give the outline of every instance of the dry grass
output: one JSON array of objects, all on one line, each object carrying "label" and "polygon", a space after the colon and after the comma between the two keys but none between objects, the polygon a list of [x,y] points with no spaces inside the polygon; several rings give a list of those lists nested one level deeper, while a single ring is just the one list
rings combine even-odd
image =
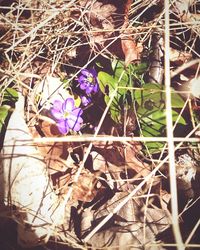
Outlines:
[{"label": "dry grass", "polygon": [[[19,0],[18,3],[14,3],[9,6],[0,6],[0,30],[2,35],[0,39],[1,67],[0,71],[1,83],[1,91],[3,95],[5,88],[11,85],[19,91],[28,96],[27,102],[31,102],[29,98],[33,90],[33,86],[47,74],[62,78],[66,78],[69,83],[76,79],[81,70],[91,64],[99,57],[114,59],[116,55],[109,49],[124,35],[119,26],[114,29],[99,29],[91,25],[90,15],[88,5],[80,6],[78,1],[52,1],[48,0],[38,1],[25,1]],[[170,216],[176,243],[166,244],[159,242],[153,246],[174,247],[180,250],[187,249],[200,248],[199,244],[190,244],[190,240],[195,233],[199,226],[200,220],[194,226],[187,239],[183,241],[179,227],[180,217],[178,209],[178,201],[175,160],[175,152],[185,146],[187,142],[200,142],[199,137],[195,136],[195,132],[200,130],[200,125],[193,121],[193,127],[187,136],[174,138],[173,133],[175,126],[172,121],[171,92],[170,87],[172,78],[187,69],[195,65],[195,77],[199,76],[200,56],[195,44],[199,37],[200,18],[183,21],[177,13],[178,21],[170,23],[170,13],[175,1],[165,1],[165,9],[144,25],[139,21],[141,16],[152,6],[157,4],[158,0],[150,1],[137,0],[132,5],[130,12],[130,22],[127,28],[131,34],[141,42],[149,44],[152,33],[156,28],[165,34],[165,75],[167,118],[167,136],[158,138],[144,137],[118,137],[110,135],[98,135],[101,128],[117,90],[114,91],[97,127],[96,132],[92,135],[77,135],[62,137],[55,137],[33,138],[33,143],[45,144],[51,142],[84,142],[89,144],[72,182],[77,183],[95,142],[120,142],[125,145],[134,142],[162,141],[167,142],[158,160],[154,160],[149,152],[148,157],[154,167],[146,177],[121,201],[116,206],[82,241],[86,244],[97,231],[103,227],[121,208],[140,193],[147,196],[145,209],[148,210],[147,204],[151,198],[151,183],[158,171],[165,163],[169,163],[170,173],[170,187],[172,191],[171,196],[171,212]],[[170,68],[170,35],[183,29],[192,30],[189,38],[182,42],[186,50],[193,53],[195,59],[178,67],[172,72]],[[37,113],[33,115],[26,108],[26,117],[27,123],[32,124],[38,120],[36,116],[43,110],[33,106]],[[75,241],[69,243],[69,238],[62,236],[62,245],[72,245],[81,249],[88,249]],[[76,60],[86,47],[87,53],[87,60],[81,66]],[[70,202],[74,185],[71,185],[63,200],[66,207]],[[94,43],[97,32],[101,32],[102,39],[100,44]],[[123,16],[116,14],[116,20],[123,21]],[[146,194],[141,191],[147,184],[149,188]],[[107,38],[105,34],[114,32],[114,36]],[[190,104],[190,114],[193,120],[193,111]],[[144,218],[144,228],[148,225]],[[166,156],[162,157],[166,152],[166,148],[168,152]],[[187,98],[186,105],[191,100]],[[199,148],[194,149],[199,153]],[[58,236],[55,231],[55,238]],[[138,14],[138,9],[142,10]],[[146,237],[144,229],[144,239]],[[180,114],[184,111],[184,107]]]}]

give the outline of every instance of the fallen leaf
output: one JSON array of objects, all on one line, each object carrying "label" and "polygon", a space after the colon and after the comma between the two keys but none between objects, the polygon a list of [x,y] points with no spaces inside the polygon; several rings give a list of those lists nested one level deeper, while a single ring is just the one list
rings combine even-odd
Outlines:
[{"label": "fallen leaf", "polygon": [[192,54],[188,52],[184,51],[179,51],[175,49],[171,48],[170,49],[170,61],[176,64],[177,65],[181,65],[186,62],[190,60],[191,58],[192,60]]},{"label": "fallen leaf", "polygon": [[63,223],[64,208],[59,198],[52,190],[52,184],[49,178],[46,165],[42,156],[34,145],[33,146],[32,138],[24,119],[24,100],[23,96],[19,94],[19,98],[14,111],[11,116],[8,124],[1,154],[0,177],[0,196],[3,200],[5,205],[10,207],[15,206],[15,212],[13,211],[13,217],[18,223],[18,242],[22,245],[28,247],[46,243],[53,232],[55,226]]},{"label": "fallen leaf", "polygon": [[65,89],[63,85],[64,85],[59,78],[53,77],[49,75],[47,75],[43,80],[35,85],[30,98],[31,98],[32,103],[35,104],[36,107],[40,106],[44,109],[50,110],[49,109],[54,100],[59,100],[63,101],[64,100],[68,97],[70,97],[70,96],[69,92]]},{"label": "fallen leaf", "polygon": [[106,38],[110,37],[114,31],[115,27],[113,18],[113,14],[115,14],[117,9],[114,5],[110,4],[103,4],[102,2],[98,1],[88,1],[82,0],[84,1],[79,1],[80,5],[83,6],[88,9],[88,13],[86,13],[87,18],[90,24],[90,28],[89,32],[86,33],[86,35],[89,39],[91,44],[98,43],[98,44],[102,44],[105,42]]},{"label": "fallen leaf", "polygon": [[[169,217],[165,211],[158,209],[147,208],[145,214],[142,209],[142,204],[141,200],[130,199],[118,212],[113,214],[113,211],[115,211],[116,207],[120,206],[120,202],[127,197],[128,193],[126,192],[118,192],[104,204],[97,209],[91,212],[91,207],[84,209],[82,214],[81,233],[83,240],[87,239],[86,243],[89,243],[92,248],[121,249],[131,249],[133,245],[135,249],[141,249],[141,245],[145,244],[145,249],[150,250],[156,249],[159,250],[163,249],[162,246],[157,245],[156,247],[147,244],[155,241],[155,235],[163,230],[169,223]],[[104,218],[110,215],[114,215],[104,224],[100,230],[88,239],[87,236],[95,227],[100,224]],[[144,224],[144,220],[146,220],[145,227]]]},{"label": "fallen leaf", "polygon": [[191,91],[192,95],[196,97],[196,98],[200,98],[200,76],[196,78],[194,78],[192,79],[189,84],[190,84],[191,88]]},{"label": "fallen leaf", "polygon": [[72,196],[74,200],[77,200],[87,202],[91,202],[97,194],[98,190],[99,189],[101,185],[100,185],[97,190],[96,185],[98,181],[95,175],[87,170],[88,169],[84,169],[81,174],[77,182],[73,184],[73,192]]},{"label": "fallen leaf", "polygon": [[121,39],[121,44],[123,52],[125,56],[125,64],[126,66],[132,62],[140,60],[139,59],[139,53],[138,51],[136,42],[132,39],[131,38],[127,38],[125,39]]},{"label": "fallen leaf", "polygon": [[[121,28],[121,34],[126,37],[123,38],[122,36],[121,40],[121,44],[122,50],[124,54],[125,58],[125,66],[126,66],[132,62],[137,61],[139,60],[141,51],[144,49],[141,46],[141,44],[137,44],[135,40],[132,38],[131,34],[126,31],[127,28],[129,24],[129,16],[128,18],[129,11],[131,8],[132,1],[131,0],[127,0],[125,7],[124,16],[124,23]],[[124,31],[125,29],[125,33]],[[140,49],[142,48],[142,50]]]}]

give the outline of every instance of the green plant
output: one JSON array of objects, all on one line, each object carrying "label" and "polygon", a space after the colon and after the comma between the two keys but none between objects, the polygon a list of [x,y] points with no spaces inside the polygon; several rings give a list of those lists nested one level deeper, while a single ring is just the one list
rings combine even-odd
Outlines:
[{"label": "green plant", "polygon": [[[114,97],[110,107],[110,115],[113,120],[118,123],[122,121],[121,119],[124,108],[129,109],[135,108],[141,131],[140,136],[149,137],[153,137],[166,136],[166,113],[167,111],[165,105],[165,91],[164,86],[152,83],[145,83],[143,76],[147,68],[147,64],[130,65],[125,69],[123,62],[114,60],[111,64],[113,71],[112,75],[103,71],[99,72],[98,76],[100,88],[104,95],[105,102],[107,105],[115,90],[116,94]],[[178,110],[184,106],[184,101],[179,94],[178,94],[171,89],[172,108],[173,122],[180,123],[178,124],[186,125],[184,118],[180,116]],[[155,152],[159,150],[163,147],[163,143],[157,142],[149,142],[146,144],[151,152]],[[135,87],[135,80],[140,83],[139,87]]]},{"label": "green plant", "polygon": [[2,93],[3,91],[1,103],[0,110],[0,132],[5,125],[6,118],[8,117],[8,116],[12,111],[16,101],[18,100],[18,94],[16,90],[8,87],[4,91],[1,90]]}]

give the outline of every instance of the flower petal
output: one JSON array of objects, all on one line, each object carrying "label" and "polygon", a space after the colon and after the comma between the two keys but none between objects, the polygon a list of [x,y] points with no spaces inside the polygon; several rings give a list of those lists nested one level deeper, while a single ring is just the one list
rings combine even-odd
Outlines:
[{"label": "flower petal", "polygon": [[86,83],[88,82],[86,77],[82,75],[78,78],[78,82],[81,83],[79,84]]},{"label": "flower petal", "polygon": [[82,115],[83,111],[81,108],[76,108],[72,111],[71,115],[76,116],[77,117]]},{"label": "flower petal", "polygon": [[73,127],[74,127],[76,123],[82,123],[83,121],[84,120],[80,117],[75,116],[77,115],[70,114],[70,115],[67,120],[69,127],[73,129]]},{"label": "flower petal", "polygon": [[85,90],[88,88],[89,84],[88,82],[85,82],[80,84],[80,89]]},{"label": "flower petal", "polygon": [[90,97],[82,96],[81,97],[81,101],[83,106],[86,106],[91,103],[91,98]]},{"label": "flower petal", "polygon": [[90,74],[92,74],[95,79],[97,77],[97,73],[95,69],[89,69],[88,72],[89,70]]},{"label": "flower petal", "polygon": [[57,128],[58,126],[59,131],[63,134],[67,134],[69,132],[69,128],[68,124],[66,120],[60,120],[58,123]]},{"label": "flower petal", "polygon": [[86,69],[82,69],[81,72],[81,74],[87,77],[90,75],[90,71]]},{"label": "flower petal", "polygon": [[90,94],[93,90],[94,86],[93,85],[89,85],[86,89],[86,94]]},{"label": "flower petal", "polygon": [[61,108],[61,110],[57,110],[57,109],[52,108],[50,109],[52,116],[53,114],[53,117],[57,119],[58,120],[64,119],[63,118],[63,113]]},{"label": "flower petal", "polygon": [[53,104],[53,109],[60,111],[62,108],[62,102],[59,100],[55,100]]},{"label": "flower petal", "polygon": [[97,83],[95,86],[94,84],[93,91],[95,93],[97,93],[99,89],[99,87]]},{"label": "flower petal", "polygon": [[77,132],[78,130],[79,132],[81,128],[81,124],[80,123],[76,123],[74,127],[73,126],[73,130]]},{"label": "flower petal", "polygon": [[63,109],[64,113],[65,111],[70,112],[74,109],[74,99],[72,98],[67,98],[63,104]]},{"label": "flower petal", "polygon": [[70,128],[75,131],[79,131],[81,126],[82,121],[83,121],[81,117],[77,118],[77,117],[72,118],[71,116],[70,119],[69,118],[67,122],[68,122],[69,129]]}]

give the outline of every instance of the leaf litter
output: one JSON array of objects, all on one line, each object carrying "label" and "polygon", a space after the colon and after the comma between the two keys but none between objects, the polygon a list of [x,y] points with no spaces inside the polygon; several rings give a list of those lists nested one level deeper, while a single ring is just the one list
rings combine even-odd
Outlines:
[{"label": "leaf litter", "polygon": [[[164,40],[162,25],[164,20],[163,14],[164,8],[163,1],[142,2],[86,1],[31,1],[17,2],[10,5],[1,0],[1,22],[4,26],[0,25],[2,50],[1,62],[1,92],[5,93],[7,87],[16,89],[19,94],[19,99],[1,98],[2,108],[12,99],[12,107],[9,114],[1,112],[1,214],[16,220],[17,228],[18,242],[11,242],[11,247],[19,244],[26,247],[32,247],[46,244],[52,248],[51,241],[71,248],[90,249],[144,249],[166,249],[165,243],[174,244],[173,237],[169,240],[171,220],[170,204],[173,193],[169,188],[170,177],[167,160],[167,146],[161,143],[138,141],[134,138],[145,137],[145,128],[148,134],[165,137],[165,127],[162,89],[164,74],[164,66],[163,59],[166,52],[162,42],[151,43],[157,34]],[[194,142],[186,141],[176,152],[176,177],[178,186],[180,223],[184,242],[198,244],[198,229],[192,232],[198,220],[197,209],[199,202],[199,132],[198,128],[199,118],[199,100],[198,89],[199,61],[177,73],[176,70],[184,63],[199,59],[199,52],[197,44],[199,42],[198,25],[199,16],[196,3],[179,1],[171,6],[173,24],[170,57],[172,75],[172,86],[175,92],[172,96],[174,107],[175,120],[184,131],[182,135],[175,129],[175,133],[184,138],[189,133],[194,130],[195,138]],[[63,101],[69,98],[74,98],[74,104],[83,109],[83,126],[79,132],[70,130],[70,135],[62,136],[57,126],[57,121],[50,111],[54,102],[58,100]],[[190,83],[193,87],[189,102],[184,95],[178,96],[176,90],[181,92]],[[101,91],[84,92],[85,89],[94,89],[94,79],[101,80],[100,87]],[[96,67],[100,75],[90,76],[90,67]],[[87,73],[82,82],[77,81],[84,69]],[[113,69],[107,65],[117,59],[119,63]],[[153,62],[143,67],[139,65],[151,58]],[[160,85],[158,93],[154,93],[155,83]],[[69,116],[68,111],[63,111],[63,120]],[[183,126],[190,120],[189,130]],[[179,73],[187,75],[187,82]],[[188,101],[187,112],[183,108]],[[88,104],[83,104],[83,95]],[[179,33],[179,29],[183,31],[184,37]],[[185,114],[178,117],[178,111]],[[194,222],[188,223],[190,216]],[[3,247],[8,243],[2,241]],[[135,97],[135,104],[131,103]]]}]

